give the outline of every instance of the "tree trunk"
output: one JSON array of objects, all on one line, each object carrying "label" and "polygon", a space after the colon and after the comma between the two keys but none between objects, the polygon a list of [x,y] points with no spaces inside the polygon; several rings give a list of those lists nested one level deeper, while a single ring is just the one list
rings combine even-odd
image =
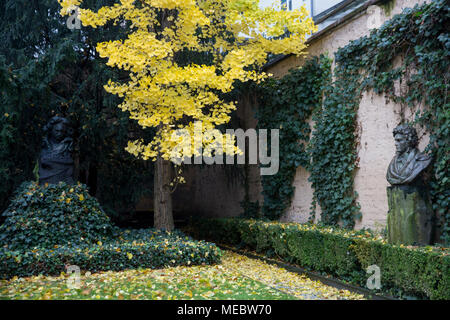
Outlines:
[{"label": "tree trunk", "polygon": [[[172,208],[171,185],[170,187],[171,179],[171,161],[165,160],[159,155],[157,158],[155,165],[154,180],[154,228],[158,229],[162,229],[170,231],[174,229],[174,225]],[[173,23],[168,18],[171,14],[171,10],[163,10],[161,18],[161,26],[163,30],[167,28]],[[158,131],[162,130],[165,124],[160,123],[158,127]]]},{"label": "tree trunk", "polygon": [[174,228],[173,216],[172,207],[172,200],[170,187],[171,177],[171,161],[165,160],[159,155],[155,163],[154,182],[154,227],[158,229],[173,230]]}]

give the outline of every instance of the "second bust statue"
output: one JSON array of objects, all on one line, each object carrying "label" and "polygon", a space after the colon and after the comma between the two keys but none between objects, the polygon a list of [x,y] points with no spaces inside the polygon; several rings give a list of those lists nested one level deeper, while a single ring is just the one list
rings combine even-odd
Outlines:
[{"label": "second bust statue", "polygon": [[73,142],[72,137],[73,131],[68,120],[64,117],[54,116],[44,128],[45,135],[43,139],[42,149],[39,161],[39,184],[51,183],[55,184],[61,181],[71,184],[74,184],[73,175],[74,162],[72,158],[72,148]]},{"label": "second bust statue", "polygon": [[429,156],[421,152],[417,149],[418,141],[417,131],[412,127],[405,124],[397,126],[393,131],[394,139],[395,140],[396,154],[389,165],[387,172],[386,178],[391,185],[404,185],[413,183],[426,168],[430,165],[432,158]]}]

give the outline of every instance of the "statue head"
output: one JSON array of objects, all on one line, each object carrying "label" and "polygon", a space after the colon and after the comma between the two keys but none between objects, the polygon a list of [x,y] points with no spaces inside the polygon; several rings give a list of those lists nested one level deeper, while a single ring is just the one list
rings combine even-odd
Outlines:
[{"label": "statue head", "polygon": [[59,143],[68,137],[71,137],[73,133],[73,129],[72,129],[69,121],[65,118],[57,116],[52,117],[44,128],[44,132],[46,135],[48,140],[57,143]]},{"label": "statue head", "polygon": [[402,154],[407,151],[416,148],[418,144],[418,136],[416,130],[408,124],[399,124],[393,131],[394,140],[395,140],[396,151],[398,155]]}]

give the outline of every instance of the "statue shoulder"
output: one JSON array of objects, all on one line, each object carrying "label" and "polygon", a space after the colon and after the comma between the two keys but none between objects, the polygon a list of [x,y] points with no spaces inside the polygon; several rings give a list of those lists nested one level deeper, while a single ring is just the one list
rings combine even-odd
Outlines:
[{"label": "statue shoulder", "polygon": [[417,152],[415,156],[415,160],[418,161],[426,163],[427,166],[432,160],[433,159],[432,156],[429,155],[423,152],[420,152],[418,149]]}]

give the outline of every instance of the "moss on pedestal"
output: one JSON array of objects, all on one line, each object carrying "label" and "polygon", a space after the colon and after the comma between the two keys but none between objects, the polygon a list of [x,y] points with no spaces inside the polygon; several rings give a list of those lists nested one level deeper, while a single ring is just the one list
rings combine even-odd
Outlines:
[{"label": "moss on pedestal", "polygon": [[387,192],[389,209],[387,222],[388,242],[394,244],[417,245],[427,245],[431,243],[433,228],[433,212],[426,188],[422,187],[407,185],[409,186],[393,186],[387,188]]}]

